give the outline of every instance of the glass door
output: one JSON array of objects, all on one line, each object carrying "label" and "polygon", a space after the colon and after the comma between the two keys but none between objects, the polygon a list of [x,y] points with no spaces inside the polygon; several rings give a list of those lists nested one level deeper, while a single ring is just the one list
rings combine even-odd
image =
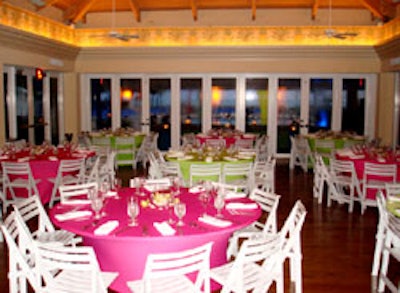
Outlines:
[{"label": "glass door", "polygon": [[168,150],[171,145],[171,78],[149,78],[149,89],[150,111],[150,130],[154,132],[158,133],[158,148],[161,150]]},{"label": "glass door", "polygon": [[278,78],[277,105],[277,153],[289,153],[290,149],[289,126],[295,121],[300,123],[301,111],[301,78]]}]

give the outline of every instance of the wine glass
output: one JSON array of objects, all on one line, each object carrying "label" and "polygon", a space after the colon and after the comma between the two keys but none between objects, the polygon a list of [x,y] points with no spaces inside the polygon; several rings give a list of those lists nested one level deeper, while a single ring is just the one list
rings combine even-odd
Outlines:
[{"label": "wine glass", "polygon": [[113,187],[117,192],[122,186],[122,179],[120,178],[116,178],[118,177],[114,178],[113,183]]},{"label": "wine glass", "polygon": [[183,226],[184,224],[184,222],[182,220],[186,213],[186,204],[181,202],[174,204],[174,212],[175,214],[178,218],[177,226]]},{"label": "wine glass", "polygon": [[110,190],[110,185],[108,181],[103,181],[102,183],[101,181],[100,187],[100,191],[103,196],[106,196],[107,194]]},{"label": "wine glass", "polygon": [[221,195],[217,195],[214,199],[214,206],[217,210],[217,214],[216,217],[218,218],[222,218],[223,216],[221,212],[225,204],[225,200],[223,196]]},{"label": "wine glass", "polygon": [[201,192],[199,196],[199,198],[203,206],[204,211],[203,215],[207,215],[207,206],[210,199],[210,197],[208,193],[206,192]]},{"label": "wine glass", "polygon": [[132,197],[128,200],[127,209],[127,213],[130,218],[130,222],[129,222],[128,226],[136,226],[138,225],[137,220],[137,216],[139,215],[140,211],[139,205],[137,201]]},{"label": "wine glass", "polygon": [[103,207],[103,199],[101,196],[95,195],[91,197],[91,207],[95,213],[94,219],[97,220],[99,220],[100,219],[102,215],[100,212]]},{"label": "wine glass", "polygon": [[170,224],[174,224],[175,221],[173,220],[172,215],[172,210],[174,209],[175,199],[174,193],[171,193],[168,199],[168,207],[167,205],[169,216],[168,223]]}]

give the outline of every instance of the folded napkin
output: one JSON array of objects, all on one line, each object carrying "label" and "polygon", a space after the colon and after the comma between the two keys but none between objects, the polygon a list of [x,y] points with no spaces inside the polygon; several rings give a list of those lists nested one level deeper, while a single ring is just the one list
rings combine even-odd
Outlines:
[{"label": "folded napkin", "polygon": [[228,203],[226,206],[227,209],[257,209],[258,207],[257,203]]},{"label": "folded napkin", "polygon": [[119,194],[115,191],[111,190],[106,193],[106,197],[114,197],[118,195]]},{"label": "folded napkin", "polygon": [[120,223],[116,220],[111,220],[113,221],[108,221],[105,223],[101,225],[97,228],[95,229],[94,234],[97,235],[107,235],[116,228],[119,224]]},{"label": "folded napkin", "polygon": [[225,155],[224,160],[229,161],[236,161],[239,159],[235,158],[226,156]]},{"label": "folded napkin", "polygon": [[49,155],[48,160],[53,161],[58,161],[58,158],[54,156],[50,156]]},{"label": "folded napkin", "polygon": [[246,193],[242,192],[238,192],[230,191],[225,195],[225,199],[227,200],[232,199],[236,199],[243,198],[247,197]]},{"label": "folded napkin", "polygon": [[169,223],[164,221],[165,222],[154,222],[153,225],[161,235],[166,236],[171,236],[175,234],[176,233],[175,229],[171,227]]},{"label": "folded napkin", "polygon": [[72,211],[63,214],[59,214],[55,215],[55,218],[59,221],[64,221],[79,218],[87,217],[92,215],[92,212],[90,211]]},{"label": "folded napkin", "polygon": [[388,200],[394,202],[400,202],[400,196],[388,196]]},{"label": "folded napkin", "polygon": [[177,157],[178,160],[189,160],[193,159],[193,156],[189,155],[184,155],[186,156]]},{"label": "folded napkin", "polygon": [[91,204],[91,201],[88,199],[73,199],[69,200],[63,201],[60,203],[63,205],[80,205]]},{"label": "folded napkin", "polygon": [[146,184],[148,185],[144,185],[144,188],[149,192],[154,192],[156,191],[168,189],[170,186],[170,184]]},{"label": "folded napkin", "polygon": [[189,191],[191,193],[198,193],[206,190],[205,189],[203,186],[194,186],[190,188]]},{"label": "folded napkin", "polygon": [[27,162],[31,159],[28,157],[25,157],[17,159],[17,162]]},{"label": "folded napkin", "polygon": [[354,159],[363,159],[366,157],[363,155],[358,155],[352,154],[354,155],[350,155],[349,158]]},{"label": "folded napkin", "polygon": [[1,157],[0,155],[0,160],[8,159],[9,157],[6,155],[2,155]]},{"label": "folded napkin", "polygon": [[219,219],[212,216],[207,215],[203,215],[203,216],[198,218],[199,221],[204,223],[210,225],[218,227],[227,227],[231,225],[233,223],[227,220]]}]

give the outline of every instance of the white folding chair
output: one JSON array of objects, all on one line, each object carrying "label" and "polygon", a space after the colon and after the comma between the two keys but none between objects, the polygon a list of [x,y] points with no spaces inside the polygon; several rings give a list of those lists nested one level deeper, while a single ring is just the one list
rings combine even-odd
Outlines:
[{"label": "white folding chair", "polygon": [[267,292],[273,283],[276,282],[276,292],[283,293],[284,284],[283,271],[283,255],[281,251],[282,247],[281,238],[279,234],[267,235],[261,233],[257,233],[257,237],[253,237],[245,240],[242,244],[235,260],[223,265],[211,269],[211,279],[222,285],[221,293],[226,293],[230,292],[241,293],[247,292],[262,293]]},{"label": "white folding chair", "polygon": [[387,292],[384,288],[388,288],[390,292],[395,293],[400,292],[400,284],[396,283],[396,278],[393,278],[390,273],[390,268],[396,269],[396,271],[392,271],[398,276],[398,266],[400,262],[400,219],[389,213],[388,219],[388,223],[382,254],[381,268],[380,269],[378,284],[378,292]]},{"label": "white folding chair", "polygon": [[174,162],[164,161],[166,162],[162,162],[159,164],[159,168],[161,175],[161,177],[177,177],[181,178],[183,177],[181,171],[180,166],[178,162]]},{"label": "white folding chair", "polygon": [[236,186],[241,186],[244,190],[248,190],[251,188],[253,171],[253,162],[241,162],[239,163],[225,163],[222,168],[222,182],[228,184],[232,184]]},{"label": "white folding chair", "polygon": [[49,205],[51,207],[53,207],[54,203],[58,198],[58,188],[62,185],[78,184],[84,182],[85,163],[85,159],[81,158],[79,159],[61,160],[58,169],[57,174],[55,178],[49,178],[48,180],[54,183],[50,200]]},{"label": "white folding chair", "polygon": [[253,190],[255,188],[259,188],[267,192],[275,192],[275,176],[276,158],[270,158],[269,160],[261,161],[256,161],[253,166],[253,170],[250,177],[252,181],[250,186],[250,190]]},{"label": "white folding chair", "polygon": [[224,148],[226,145],[226,143],[224,139],[216,138],[210,138],[205,140],[205,145],[209,147]]},{"label": "white folding chair", "polygon": [[327,206],[330,207],[332,200],[336,201],[341,204],[342,203],[348,203],[348,212],[352,213],[355,200],[356,201],[360,201],[362,194],[361,188],[354,165],[353,161],[348,161],[331,158],[330,163],[330,177],[328,194],[327,199]]},{"label": "white folding chair", "polygon": [[77,237],[75,234],[65,230],[56,230],[50,220],[38,196],[36,195],[14,204],[15,213],[17,218],[21,217],[21,227],[24,228],[27,233],[31,234],[32,239],[44,242],[57,242],[66,245],[76,245],[82,241],[81,237]]},{"label": "white folding chair", "polygon": [[[142,279],[127,282],[128,287],[134,292],[154,293],[159,292],[165,293],[174,292],[185,293],[183,292],[193,293],[210,293],[210,255],[213,242],[210,242],[195,248],[176,252],[160,254],[149,254],[146,263]],[[190,274],[196,278],[193,281],[186,276]]]},{"label": "white folding chair", "polygon": [[100,167],[100,161],[101,159],[98,155],[94,160],[94,162],[91,162],[89,166],[88,163],[88,161],[86,161],[85,167],[84,182],[100,182],[100,175],[99,171]]},{"label": "white folding chair", "polygon": [[377,231],[375,237],[375,244],[374,255],[371,274],[373,290],[376,290],[377,281],[378,277],[379,270],[381,263],[381,258],[383,250],[386,234],[388,227],[388,216],[389,218],[388,212],[386,208],[386,201],[384,195],[382,191],[377,191],[376,198],[379,215],[377,227]]},{"label": "white folding chair", "polygon": [[314,172],[313,181],[313,197],[317,199],[319,204],[322,204],[323,197],[325,189],[325,187],[329,188],[330,182],[330,177],[331,177],[328,169],[321,155],[316,153],[315,154]]},{"label": "white folding chair", "polygon": [[237,149],[248,150],[254,150],[254,141],[251,139],[236,139],[234,145]]},{"label": "white folding chair", "polygon": [[109,151],[107,154],[106,159],[104,163],[100,163],[99,168],[99,182],[107,181],[110,183],[110,187],[113,183],[116,175],[116,169],[115,165],[116,153],[115,151]]},{"label": "white folding chair", "polygon": [[361,209],[361,213],[363,214],[368,205],[369,206],[375,207],[377,206],[375,198],[376,197],[368,198],[368,192],[373,192],[374,194],[379,190],[385,190],[385,183],[395,183],[397,178],[397,164],[382,164],[369,162],[365,162],[363,175],[362,186]]},{"label": "white folding chair", "polygon": [[307,172],[308,170],[309,163],[313,163],[313,159],[312,155],[307,139],[302,136],[299,135],[295,137],[291,136],[290,137],[291,143],[290,160],[289,165],[290,169],[294,169],[295,166],[298,166],[302,168],[304,172]]},{"label": "white folding chair", "polygon": [[92,136],[91,139],[91,143],[92,145],[104,147],[109,148],[111,147],[111,138],[107,136]]},{"label": "white folding chair", "polygon": [[123,166],[131,166],[134,170],[136,167],[135,162],[136,146],[135,137],[132,136],[126,137],[115,136],[115,144],[116,160],[115,158],[116,167]]},{"label": "white folding chair", "polygon": [[90,189],[97,191],[99,186],[98,182],[94,181],[93,182],[89,182],[80,184],[68,185],[63,185],[59,187],[60,201],[60,203],[66,205],[71,204],[90,203],[90,200],[86,198],[88,194]]},{"label": "white folding chair", "polygon": [[248,237],[255,232],[259,232],[267,234],[269,233],[276,234],[277,232],[277,210],[279,202],[281,196],[274,193],[266,192],[262,190],[258,189],[253,189],[249,196],[249,198],[257,202],[265,214],[257,221],[250,225],[246,227],[235,232],[230,238],[228,247],[227,252],[227,259],[229,260],[232,256],[236,256],[238,251],[239,244],[239,240]]},{"label": "white folding chair", "polygon": [[203,164],[198,164],[194,163],[190,165],[189,180],[189,186],[191,187],[195,185],[198,181],[205,180],[217,182],[221,182],[221,163]]},{"label": "white folding chair", "polygon": [[385,183],[385,187],[384,189],[386,197],[386,199],[391,200],[393,196],[395,199],[396,200],[400,195],[400,183],[398,182],[394,183]]},{"label": "white folding chair", "polygon": [[301,232],[305,219],[307,212],[304,206],[300,200],[297,200],[279,232],[280,237],[281,236],[283,244],[282,252],[285,259],[289,259],[290,275],[290,280],[293,285],[294,283],[295,293],[302,293],[302,260],[301,237]]},{"label": "white folding chair", "polygon": [[30,250],[32,243],[23,232],[20,233],[21,229],[19,225],[14,212],[11,212],[0,226],[8,247],[8,267],[9,293],[25,293],[29,291],[27,281],[35,292],[40,292],[40,287],[39,279],[34,269],[35,261],[34,263],[33,255]]},{"label": "white folding chair", "polygon": [[335,150],[335,144],[334,140],[328,139],[315,139],[314,146],[314,151],[322,156],[323,159],[326,164],[329,165],[330,160],[333,156],[333,154]]},{"label": "white folding chair", "polygon": [[[2,162],[3,176],[3,214],[7,211],[8,206],[24,198],[22,197],[17,197],[15,193],[14,189],[26,189],[28,193],[28,198],[34,194],[39,194],[36,184],[40,182],[40,180],[33,177],[29,162]],[[7,191],[10,191],[9,196],[10,194],[11,200],[8,195]]]},{"label": "white folding chair", "polygon": [[35,250],[36,265],[36,269],[44,279],[45,287],[39,292],[49,292],[99,293],[99,292],[108,293],[107,288],[119,274],[115,272],[103,272],[100,268],[94,251],[92,247],[83,246],[75,247],[58,246],[41,243],[37,243]]}]

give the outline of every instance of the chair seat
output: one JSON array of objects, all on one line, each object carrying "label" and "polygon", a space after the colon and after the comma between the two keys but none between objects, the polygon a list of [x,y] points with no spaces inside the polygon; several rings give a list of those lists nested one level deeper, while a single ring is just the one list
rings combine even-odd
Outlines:
[{"label": "chair seat", "polygon": [[61,245],[72,244],[76,244],[82,242],[82,238],[81,237],[77,237],[74,233],[64,230],[57,230],[55,231],[49,232],[45,232],[37,233],[37,235],[35,235],[37,240],[41,242],[45,242],[60,243]]},{"label": "chair seat", "polygon": [[[74,270],[63,270],[54,278],[55,282],[52,282],[47,285],[42,292],[46,292],[50,293],[55,292],[81,293],[87,292],[91,292],[92,284],[91,285],[92,279],[83,277],[89,274],[89,272],[84,270],[80,271]],[[119,274],[115,272],[101,272],[101,278],[104,284],[99,284],[98,288],[108,287],[115,279]],[[80,282],[76,282],[75,287],[70,280],[78,280],[79,278]]]},{"label": "chair seat", "polygon": [[195,287],[191,281],[185,276],[173,276],[169,277],[164,277],[155,279],[151,279],[151,290],[145,291],[145,280],[139,280],[128,282],[127,284],[131,291],[135,293],[148,292],[156,293],[157,292],[164,293],[173,292],[177,292],[181,293],[186,292],[190,293],[195,292]]},{"label": "chair seat", "polygon": [[[262,281],[263,286],[266,279],[272,277],[267,275],[264,269],[260,266],[254,263],[246,263],[243,267],[243,278],[235,281],[244,281],[243,288],[247,291],[251,290],[258,287]],[[225,284],[229,283],[228,278],[234,264],[235,263],[231,262],[224,265],[211,269],[211,278],[221,284]],[[240,290],[241,286],[235,285],[234,281],[231,285],[229,292],[241,293],[242,291]]]},{"label": "chair seat", "polygon": [[[15,178],[7,185],[15,187],[28,188],[29,186],[29,179],[25,178]],[[38,179],[35,179],[34,181],[36,185],[38,183],[42,180]]]}]

